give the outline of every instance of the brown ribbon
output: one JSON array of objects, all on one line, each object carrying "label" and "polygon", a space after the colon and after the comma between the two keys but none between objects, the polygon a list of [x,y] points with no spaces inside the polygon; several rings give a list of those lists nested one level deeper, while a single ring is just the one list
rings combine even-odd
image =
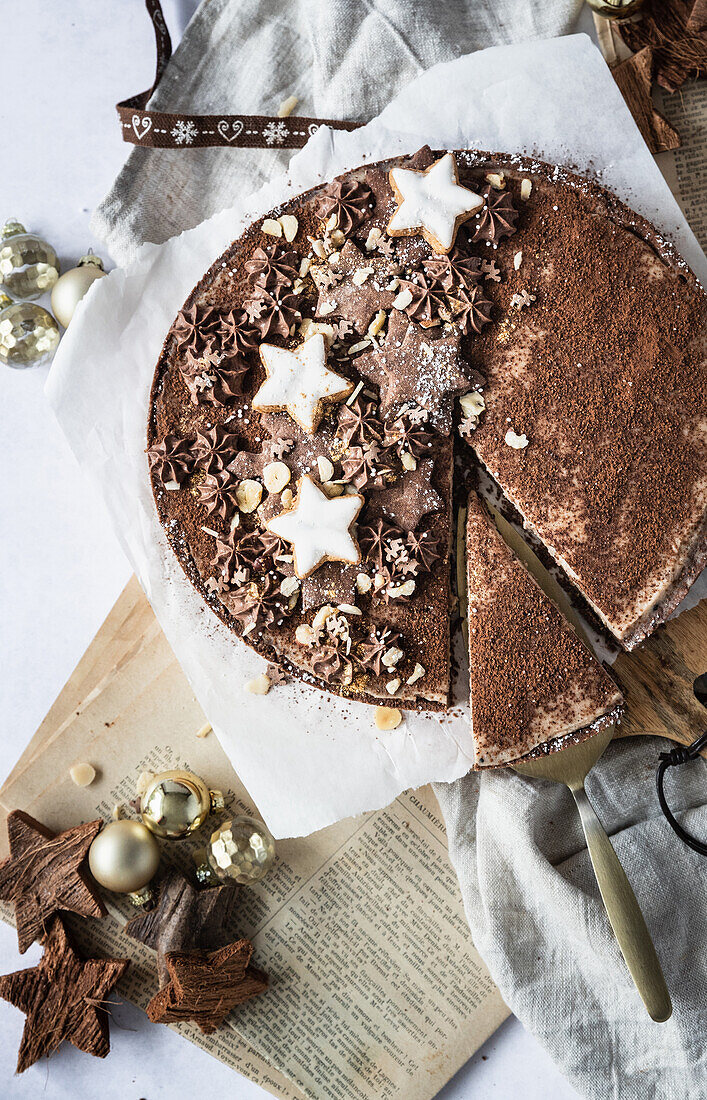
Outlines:
[{"label": "brown ribbon", "polygon": [[284,118],[262,115],[204,115],[176,114],[146,110],[146,104],[157,87],[172,54],[171,40],[164,18],[160,0],[145,0],[147,10],[154,27],[157,56],[155,79],[151,88],[116,105],[124,141],[140,146],[158,148],[191,148],[213,146],[245,148],[301,148],[323,124],[334,129],[352,131],[363,123],[295,116]]}]

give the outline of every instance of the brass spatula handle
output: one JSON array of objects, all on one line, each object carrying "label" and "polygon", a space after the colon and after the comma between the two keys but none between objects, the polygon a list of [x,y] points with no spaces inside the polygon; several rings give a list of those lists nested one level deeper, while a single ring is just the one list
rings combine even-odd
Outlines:
[{"label": "brass spatula handle", "polygon": [[671,1000],[653,943],[635,895],[612,845],[589,800],[583,786],[578,786],[572,790],[580,815],[590,856],[606,911],[632,978],[651,1018],[658,1022],[665,1022],[672,1014]]}]

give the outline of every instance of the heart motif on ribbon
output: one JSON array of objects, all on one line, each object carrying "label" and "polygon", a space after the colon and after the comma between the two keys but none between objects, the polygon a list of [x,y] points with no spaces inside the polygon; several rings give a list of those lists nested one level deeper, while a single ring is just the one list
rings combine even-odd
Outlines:
[{"label": "heart motif on ribbon", "polygon": [[139,142],[148,134],[152,127],[152,119],[147,116],[142,117],[136,113],[132,117],[132,127]]},{"label": "heart motif on ribbon", "polygon": [[244,125],[241,120],[237,120],[231,123],[229,128],[229,123],[225,120],[218,122],[217,129],[219,134],[223,139],[229,143],[235,141],[243,131]]}]

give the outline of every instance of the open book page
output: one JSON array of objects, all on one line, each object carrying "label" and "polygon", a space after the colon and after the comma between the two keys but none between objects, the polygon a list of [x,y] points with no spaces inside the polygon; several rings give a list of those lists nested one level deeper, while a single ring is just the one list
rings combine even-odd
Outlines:
[{"label": "open book page", "polygon": [[[225,1027],[209,1038],[187,1023],[177,1027],[184,1035],[278,1096],[429,1100],[509,1014],[472,944],[454,873],[448,861],[443,825],[431,790],[402,794],[389,808],[339,823],[308,838],[279,842],[277,866],[259,885],[242,890],[232,935],[248,935],[255,944],[254,963],[270,973],[269,991],[236,1010]],[[72,717],[22,761],[0,795],[6,809],[22,807],[56,831],[78,821],[111,814],[115,804],[131,801],[140,772],[188,766],[226,794],[228,814],[257,813],[213,734],[197,739],[204,717],[162,634],[147,627],[140,646],[134,638],[112,643],[117,662],[113,676],[105,670],[106,650],[97,662],[95,683],[84,671],[81,682],[90,689],[84,702],[71,701]],[[134,911],[127,899],[109,895],[110,916],[102,921],[73,921],[72,927],[83,949],[131,957],[133,961],[120,990],[143,1008],[157,988],[155,955],[120,931]],[[162,845],[163,856],[189,871],[208,833],[209,824],[195,839]],[[92,764],[98,775],[89,788],[76,788],[68,769],[82,759]]]},{"label": "open book page", "polygon": [[[702,248],[707,252],[707,80],[688,82],[675,93],[669,94],[656,85],[653,91],[654,106],[678,132],[682,143],[677,149],[660,153],[656,156],[656,161]],[[613,21],[593,13],[599,47],[610,68],[631,56],[631,51],[623,42]]]}]

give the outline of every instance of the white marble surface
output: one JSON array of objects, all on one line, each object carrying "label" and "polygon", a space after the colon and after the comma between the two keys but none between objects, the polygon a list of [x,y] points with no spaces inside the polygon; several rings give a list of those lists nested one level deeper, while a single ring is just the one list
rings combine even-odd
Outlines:
[{"label": "white marble surface", "polygon": [[[98,503],[90,494],[42,396],[46,368],[18,372],[3,370],[0,379],[0,421],[10,456],[0,490],[0,724],[0,781],[11,768],[126,582],[129,571]],[[0,132],[4,154],[0,217],[14,216],[54,244],[65,270],[90,246],[101,253],[88,231],[89,212],[105,192],[126,156],[113,110],[115,102],[150,85],[154,70],[154,44],[142,0],[3,0],[3,91],[0,100]],[[91,1059],[66,1044],[49,1062],[34,1066],[20,1078],[12,1076],[24,1017],[0,1000],[0,1086],[2,1097],[57,1100],[64,1097],[109,1100],[167,1097],[185,1100],[205,1091],[239,1100],[258,1100],[267,1094],[163,1027],[149,1024],[143,1014],[125,1003],[113,1007],[112,1052],[107,1060]],[[509,1020],[440,1094],[440,1100],[480,1097],[568,1100],[575,1095],[540,1047],[516,1020]],[[0,923],[0,973],[37,963],[38,947],[18,957],[14,931]],[[165,0],[165,14],[175,42],[197,4],[194,0]],[[583,17],[581,29],[591,30],[591,20]]]}]

